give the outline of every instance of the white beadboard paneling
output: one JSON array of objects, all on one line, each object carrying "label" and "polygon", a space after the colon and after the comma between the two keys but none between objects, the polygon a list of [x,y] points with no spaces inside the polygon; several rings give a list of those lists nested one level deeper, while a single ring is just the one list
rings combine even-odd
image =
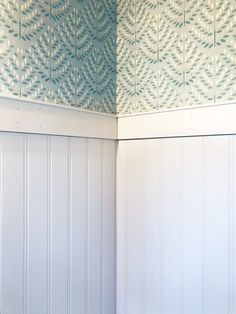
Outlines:
[{"label": "white beadboard paneling", "polygon": [[[3,240],[2,242],[3,236],[3,214],[2,201],[2,197],[0,197],[0,313],[3,311],[2,306],[2,299],[3,295],[2,290],[2,269],[3,271],[2,263],[3,259],[2,257],[3,249],[2,251],[3,244]],[[0,133],[0,196],[2,196],[2,133]]]},{"label": "white beadboard paneling", "polygon": [[[144,313],[156,314],[160,312],[162,303],[161,302],[161,270],[162,270],[160,261],[161,251],[161,231],[160,192],[159,187],[160,183],[160,170],[161,172],[160,163],[161,157],[159,153],[160,149],[160,142],[156,143],[158,145],[153,145],[151,141],[146,141],[143,144],[141,140],[140,143],[141,149],[143,149],[145,153],[143,165],[144,169],[143,185],[144,197],[144,202],[142,218],[144,226],[144,252],[143,250],[144,258],[143,264],[148,266],[143,268],[144,280],[144,289],[143,293],[144,301]],[[147,190],[145,187],[149,184],[150,180],[152,183]],[[152,289],[154,285],[156,289]]]},{"label": "white beadboard paneling", "polygon": [[116,187],[113,180],[116,176],[116,143],[113,141],[103,141],[103,172],[102,176],[103,180],[103,185],[102,202],[103,206],[102,225],[103,247],[102,254],[103,252],[102,267],[103,271],[102,286],[102,314],[106,314],[115,313],[115,305],[116,301],[115,296],[115,286],[116,264],[116,247],[113,245],[116,241],[116,222],[115,211],[111,209],[116,208]]},{"label": "white beadboard paneling", "polygon": [[232,313],[236,313],[236,297],[235,299],[236,293],[236,195],[235,191],[236,187],[236,137],[231,135],[230,147],[230,151],[231,157],[229,160],[231,165],[229,174],[230,176],[230,195],[229,226],[229,240],[230,238],[229,247],[229,275],[230,273],[229,282],[229,307]]},{"label": "white beadboard paneling", "polygon": [[117,314],[133,314],[137,306],[137,312],[144,314],[174,314],[178,313],[201,314],[219,314],[234,313],[236,304],[235,295],[236,290],[235,261],[236,252],[235,211],[235,153],[236,145],[235,136],[225,136],[176,138],[128,141],[119,142],[118,154],[117,235]]},{"label": "white beadboard paneling", "polygon": [[229,229],[229,169],[229,143],[229,137],[223,137],[219,138],[215,137],[205,139],[205,224],[205,239],[206,243],[205,252],[205,307],[207,313],[214,313],[218,314],[227,313],[229,304],[228,305],[229,290],[228,292],[229,282]]},{"label": "white beadboard paneling", "polygon": [[69,203],[68,187],[70,174],[68,167],[68,139],[65,137],[52,137],[51,142],[51,219],[51,284],[50,288],[51,292],[51,308],[52,314],[62,314],[67,312],[68,304],[68,275],[67,277],[68,271],[68,231],[69,217],[71,209],[68,205]]},{"label": "white beadboard paneling", "polygon": [[102,313],[102,301],[103,297],[102,292],[102,278],[103,274],[102,263],[102,253],[104,248],[102,244],[102,170],[103,166],[102,157],[103,150],[101,141],[94,139],[88,139],[88,194],[87,237],[87,261],[88,265],[87,276],[88,285],[87,286],[87,310],[89,314],[97,313]]},{"label": "white beadboard paneling", "polygon": [[86,234],[87,226],[86,222],[87,202],[87,150],[87,144],[86,139],[77,139],[73,138],[71,141],[71,235],[71,250],[70,254],[74,257],[71,261],[70,277],[71,309],[71,314],[86,313],[86,306],[85,302],[86,292],[86,273],[87,269],[86,260]]},{"label": "white beadboard paneling", "polygon": [[161,310],[167,314],[173,313],[180,314],[181,312],[181,293],[182,288],[180,263],[181,259],[181,250],[180,225],[181,221],[180,194],[180,139],[168,140],[161,141],[159,155],[160,153],[160,184],[158,188],[160,189],[160,205],[161,209],[160,218],[161,255],[159,256],[159,260],[161,267]]},{"label": "white beadboard paneling", "polygon": [[23,135],[9,134],[2,134],[2,180],[2,193],[1,197],[2,201],[2,262],[1,266],[2,270],[2,280],[1,284],[2,288],[2,294],[1,298],[2,302],[2,312],[5,314],[16,313],[23,314],[25,309],[25,292],[24,255],[25,246],[24,243],[24,226],[25,222],[24,209],[24,198],[23,177],[24,173],[23,160],[23,156],[24,152],[23,147]]},{"label": "white beadboard paneling", "polygon": [[182,209],[182,227],[183,245],[182,249],[183,255],[183,263],[182,267],[183,277],[183,293],[184,297],[183,302],[183,307],[184,313],[203,313],[203,255],[204,251],[203,242],[204,239],[203,234],[204,203],[203,192],[204,187],[203,160],[203,138],[189,138],[184,140],[182,154]]},{"label": "white beadboard paneling", "polygon": [[126,173],[127,175],[126,168],[127,163],[126,158],[126,142],[118,142],[117,157],[117,196],[116,200],[117,204],[116,219],[116,313],[125,313],[126,309],[126,246],[126,233],[127,227],[125,214],[126,212],[126,202],[125,191],[124,186],[126,189]]},{"label": "white beadboard paneling", "polygon": [[115,227],[116,141],[98,139],[94,140],[85,138],[7,133],[0,133],[1,185],[1,216],[1,243],[0,302],[1,314],[34,314],[41,313],[74,314],[78,313],[91,314],[115,314]]},{"label": "white beadboard paneling", "polygon": [[143,182],[142,177],[142,162],[139,142],[134,141],[129,143],[129,145],[126,149],[126,157],[129,161],[129,165],[126,169],[126,176],[127,182],[125,195],[127,203],[125,212],[126,222],[129,227],[125,230],[126,236],[125,240],[126,242],[126,267],[125,271],[126,279],[126,300],[130,300],[126,304],[126,309],[127,313],[134,313],[141,314],[143,310],[143,297],[142,299],[144,281],[143,280],[143,229],[142,218],[143,201],[142,186]]},{"label": "white beadboard paneling", "polygon": [[27,212],[27,220],[26,233],[27,237],[26,241],[27,247],[26,257],[27,285],[27,307],[28,313],[43,314],[47,314],[47,279],[47,226],[48,208],[47,195],[48,191],[47,180],[47,137],[43,136],[27,135],[25,137],[25,153],[27,156],[25,164],[26,166],[27,183],[26,188]]}]

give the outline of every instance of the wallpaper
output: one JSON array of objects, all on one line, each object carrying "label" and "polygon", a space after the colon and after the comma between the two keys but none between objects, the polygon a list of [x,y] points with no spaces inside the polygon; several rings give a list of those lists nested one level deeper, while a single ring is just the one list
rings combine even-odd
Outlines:
[{"label": "wallpaper", "polygon": [[120,114],[125,114],[191,106],[201,104],[230,101],[236,99],[236,0],[118,0],[117,7],[117,34],[117,109]]},{"label": "wallpaper", "polygon": [[124,114],[154,111],[160,109],[179,108],[203,104],[236,100],[236,0],[86,0],[0,0],[0,93],[11,96],[16,96],[103,112]]},{"label": "wallpaper", "polygon": [[0,0],[0,93],[11,96],[16,96],[53,103],[79,107],[84,109],[115,113],[116,109],[116,0],[111,0]]}]

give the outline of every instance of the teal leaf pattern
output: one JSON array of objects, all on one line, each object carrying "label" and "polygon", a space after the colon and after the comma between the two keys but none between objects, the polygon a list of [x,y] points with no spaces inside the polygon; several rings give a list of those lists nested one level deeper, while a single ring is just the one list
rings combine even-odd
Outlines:
[{"label": "teal leaf pattern", "polygon": [[19,68],[20,58],[19,30],[19,17],[20,5],[19,1],[15,0],[1,0],[0,3],[0,93],[12,96],[20,96],[20,72]]},{"label": "teal leaf pattern", "polygon": [[0,0],[0,93],[11,96],[15,96],[85,109],[111,113],[116,113],[116,4],[115,0],[8,0]]},{"label": "teal leaf pattern", "polygon": [[236,1],[226,0],[222,1],[216,0],[216,19],[215,40],[216,44],[215,63],[215,71],[216,75],[215,82],[215,97],[217,102],[236,100]]},{"label": "teal leaf pattern", "polygon": [[236,0],[134,0],[130,1],[118,0],[117,11],[117,108],[118,114],[126,114],[159,110],[167,110],[173,108],[178,108],[236,100]]},{"label": "teal leaf pattern", "polygon": [[103,112],[125,114],[163,110],[236,100],[236,0],[72,0],[0,0],[0,94],[15,96]]},{"label": "teal leaf pattern", "polygon": [[20,68],[21,84],[20,91],[22,97],[37,100],[46,101],[50,101],[49,95],[50,91],[50,8],[49,4],[42,0],[39,0],[35,3],[29,0],[22,0],[20,6],[20,12],[21,16],[20,25]]}]

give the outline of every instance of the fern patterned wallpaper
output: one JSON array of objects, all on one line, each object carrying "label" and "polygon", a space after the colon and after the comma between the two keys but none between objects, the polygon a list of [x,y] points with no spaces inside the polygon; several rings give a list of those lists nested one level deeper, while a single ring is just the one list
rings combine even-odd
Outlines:
[{"label": "fern patterned wallpaper", "polygon": [[111,0],[0,0],[0,93],[12,96],[17,96],[37,100],[78,107],[85,109],[114,113],[116,109],[116,0]]},{"label": "fern patterned wallpaper", "polygon": [[117,63],[117,95],[118,113],[125,114],[152,111],[156,110],[235,100],[236,96],[236,0],[118,0],[117,10],[118,14]]},{"label": "fern patterned wallpaper", "polygon": [[236,100],[236,0],[87,0],[0,0],[0,93],[11,96],[16,96],[104,112],[125,114],[227,101]]}]

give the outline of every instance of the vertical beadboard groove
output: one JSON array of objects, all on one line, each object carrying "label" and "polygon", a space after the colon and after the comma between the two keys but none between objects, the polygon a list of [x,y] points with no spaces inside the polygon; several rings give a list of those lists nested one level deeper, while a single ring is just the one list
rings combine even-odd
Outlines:
[{"label": "vertical beadboard groove", "polygon": [[[145,293],[147,288],[146,280],[147,274],[147,270],[145,266],[147,261],[146,259],[148,243],[147,245],[147,238],[146,234],[147,234],[146,228],[147,224],[147,216],[146,214],[144,218],[143,216],[143,225],[142,234],[143,232],[142,238],[143,252],[142,271],[142,314],[144,314],[147,312],[146,295]],[[146,142],[144,148],[143,167],[143,184],[145,187],[146,183],[146,175],[148,171],[147,163],[146,148],[147,143]],[[144,191],[142,201],[142,207],[144,210],[148,210],[148,206],[146,206],[147,200],[147,196],[146,189],[144,189]]]},{"label": "vertical beadboard groove", "polygon": [[233,226],[233,214],[232,210],[233,206],[233,188],[232,190],[233,183],[233,172],[234,174],[233,163],[234,160],[233,155],[233,136],[229,136],[228,141],[228,312],[229,314],[233,314],[232,299],[233,301],[233,276],[232,271],[233,259],[232,261],[233,253],[233,244],[232,246],[233,238],[232,232]]},{"label": "vertical beadboard groove", "polygon": [[126,284],[125,276],[126,268],[125,264],[126,250],[126,243],[125,239],[126,235],[125,204],[126,204],[125,199],[125,193],[126,189],[122,189],[123,181],[126,182],[125,159],[125,143],[119,141],[118,145],[117,164],[117,184],[116,195],[117,193],[116,206],[120,209],[116,211],[116,257],[117,255],[116,262],[116,313],[121,313],[126,314],[125,300],[126,290],[125,284]]},{"label": "vertical beadboard groove", "polygon": [[[146,168],[145,156],[145,152],[144,151],[143,168],[141,163],[141,166],[140,164],[141,176],[143,179],[140,183],[140,189],[144,191],[144,193],[140,193],[141,199],[140,198],[141,209],[139,213],[139,219],[140,237],[140,244],[141,250],[143,253],[142,255],[140,268],[141,274],[141,279],[140,277],[141,285],[141,293],[140,291],[141,297],[141,314],[145,314],[145,310],[144,293],[145,273],[144,254],[146,248],[145,245],[145,241],[144,236],[145,230],[143,221],[141,217],[142,217],[142,209],[144,209],[145,191],[145,189],[141,189],[144,187],[143,182],[145,174]],[[140,146],[140,151],[141,149],[141,144]]]},{"label": "vertical beadboard groove", "polygon": [[159,277],[160,283],[160,314],[163,314],[164,312],[164,303],[163,298],[164,300],[163,284],[164,280],[163,271],[163,257],[162,259],[163,253],[163,239],[162,230],[163,220],[162,201],[162,195],[161,197],[162,191],[162,181],[163,175],[162,171],[163,149],[163,141],[160,141],[159,148],[160,151],[159,152],[160,157],[159,158],[159,187],[158,185],[159,191],[159,206],[160,210],[159,215],[159,225],[160,231],[159,229],[160,245],[160,254],[159,258],[160,262],[160,269],[161,269]]},{"label": "vertical beadboard groove", "polygon": [[2,261],[3,261],[2,257],[3,251],[2,253],[3,246],[3,242],[2,244],[3,238],[3,203],[2,201],[3,197],[2,188],[2,176],[3,178],[2,172],[3,174],[2,157],[3,153],[2,149],[2,133],[0,133],[0,313],[2,314],[3,310],[2,305]]},{"label": "vertical beadboard groove", "polygon": [[117,194],[118,188],[117,190],[118,184],[117,168],[118,148],[118,143],[113,143],[114,147],[114,154],[113,158],[114,158],[113,164],[114,170],[115,181],[113,189],[114,189],[114,198],[113,205],[115,209],[114,216],[114,245],[113,249],[114,263],[114,273],[115,271],[114,278],[113,286],[114,290],[114,314],[118,313],[117,312],[117,253],[118,249],[117,242],[117,198],[118,200]]},{"label": "vertical beadboard groove", "polygon": [[203,220],[202,224],[203,228],[203,233],[202,237],[203,241],[202,246],[202,281],[203,285],[202,290],[202,300],[203,298],[202,307],[203,305],[202,312],[204,314],[206,314],[207,295],[206,282],[206,262],[207,246],[206,248],[207,242],[206,244],[207,238],[207,220],[206,209],[207,211],[206,204],[206,179],[207,181],[206,174],[206,170],[207,166],[206,161],[206,138],[202,137],[202,151],[203,163],[203,167],[202,171],[203,173],[202,178],[203,176],[202,188],[203,196],[202,213]]},{"label": "vertical beadboard groove", "polygon": [[52,149],[51,136],[48,136],[47,139],[47,293],[48,301],[47,308],[48,314],[52,314],[52,305],[51,298],[52,294],[51,271],[52,266],[51,263],[51,255],[52,235],[52,231],[51,227],[52,219],[52,204],[51,200],[52,190]]},{"label": "vertical beadboard groove", "polygon": [[232,238],[231,242],[232,254],[231,274],[232,278],[231,287],[232,288],[231,295],[231,306],[232,306],[230,314],[234,314],[236,310],[236,301],[234,297],[236,292],[236,283],[235,281],[236,269],[235,265],[236,261],[235,259],[236,255],[235,249],[236,251],[236,234],[235,230],[236,224],[236,215],[235,211],[236,209],[235,204],[236,206],[235,199],[235,194],[234,196],[235,190],[235,181],[236,183],[235,176],[236,171],[235,173],[236,168],[235,157],[236,157],[235,152],[236,147],[235,146],[235,137],[232,136],[232,171],[234,175],[233,175],[231,183],[232,183],[231,187],[232,205],[231,209],[232,209],[231,215],[232,221],[231,230]]},{"label": "vertical beadboard groove", "polygon": [[88,241],[89,229],[88,225],[89,217],[88,212],[89,208],[88,199],[88,183],[89,185],[88,178],[88,162],[89,158],[88,145],[88,139],[85,139],[85,195],[86,193],[85,198],[85,302],[85,314],[88,314],[88,301],[89,303],[88,297],[88,293],[89,289],[88,280],[89,269],[88,265],[89,261],[89,256],[88,251],[89,253],[88,246]]},{"label": "vertical beadboard groove", "polygon": [[[159,241],[158,245],[159,251],[157,254],[157,257],[159,261],[159,273],[158,277],[159,281],[159,309],[159,313],[157,314],[162,314],[163,312],[163,304],[162,299],[163,301],[162,294],[162,267],[160,259],[161,254],[162,250],[161,231],[161,217],[162,219],[161,212],[161,207],[160,188],[160,184],[161,178],[160,176],[161,172],[161,168],[160,159],[161,161],[160,154],[161,156],[160,149],[160,143],[158,143],[158,161],[157,165],[158,181],[158,200],[157,205],[158,209],[158,213],[157,217],[158,221],[158,241]],[[159,252],[159,256],[158,255]]]},{"label": "vertical beadboard groove", "polygon": [[71,264],[71,260],[72,260],[71,256],[72,248],[71,249],[72,241],[72,221],[71,223],[72,215],[72,206],[71,208],[72,200],[72,190],[71,186],[72,186],[71,182],[72,178],[72,171],[71,150],[71,138],[68,137],[67,141],[68,153],[68,157],[67,155],[68,161],[68,174],[67,183],[68,181],[67,188],[67,314],[71,314]]},{"label": "vertical beadboard groove", "polygon": [[184,170],[184,138],[181,138],[179,144],[180,148],[179,155],[179,182],[180,180],[179,187],[179,233],[180,231],[179,237],[180,245],[179,243],[180,251],[180,262],[179,260],[180,266],[180,313],[183,314],[184,312],[184,277],[183,260],[184,258],[183,253],[184,255],[183,246],[183,240],[184,242],[183,233],[184,220],[183,211],[183,190]]},{"label": "vertical beadboard groove", "polygon": [[100,314],[104,314],[104,288],[103,269],[103,259],[104,261],[103,254],[104,254],[103,245],[103,197],[104,185],[103,187],[104,181],[103,167],[104,153],[104,143],[101,139],[100,142],[101,147],[100,164],[100,176],[101,196],[101,201],[100,208],[101,212],[100,213],[101,217],[100,219],[101,223],[100,234],[100,301],[101,299],[100,308]]},{"label": "vertical beadboard groove", "polygon": [[28,134],[24,134],[23,137],[23,195],[23,249],[23,283],[23,312],[24,314],[28,314],[28,259],[29,261],[28,253],[29,247],[28,240],[28,234],[29,222],[28,220],[29,216],[28,211],[29,203],[28,199],[29,189],[28,185],[29,179],[29,174],[28,169],[29,171],[29,166],[28,161],[29,163],[28,146]]},{"label": "vertical beadboard groove", "polygon": [[[125,234],[124,239],[125,239],[124,248],[125,253],[124,262],[125,267],[124,274],[124,282],[125,298],[124,302],[125,306],[125,313],[123,314],[128,314],[127,307],[128,302],[127,291],[127,277],[128,273],[127,268],[128,260],[127,255],[128,257],[128,234],[127,229],[128,231],[128,225],[127,221],[128,221],[127,194],[127,190],[125,189],[124,188],[123,192],[125,196],[124,197],[125,202],[123,212],[124,210],[124,220],[125,224],[124,229]],[[128,176],[127,174],[128,170],[125,162],[124,167],[124,179],[126,183],[127,181]],[[126,148],[123,149],[125,149],[124,153],[124,157],[125,159],[128,158],[128,154],[126,154]],[[120,314],[122,313],[117,313]]]}]

